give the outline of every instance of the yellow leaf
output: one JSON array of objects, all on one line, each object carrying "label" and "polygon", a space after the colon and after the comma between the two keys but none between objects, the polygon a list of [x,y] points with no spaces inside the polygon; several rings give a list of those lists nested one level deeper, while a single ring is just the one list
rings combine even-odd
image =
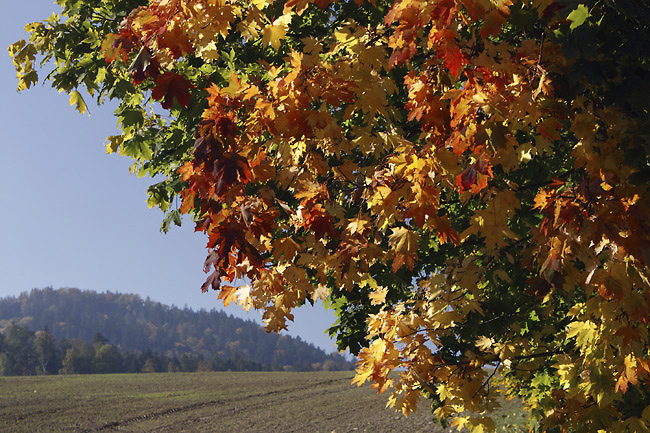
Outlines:
[{"label": "yellow leaf", "polygon": [[460,235],[463,240],[473,234],[479,234],[485,237],[485,242],[487,247],[496,249],[501,248],[507,245],[506,239],[518,240],[518,236],[508,227],[508,221],[520,204],[513,191],[509,190],[504,190],[495,195],[493,199],[489,202],[487,208],[478,210],[472,218],[472,224]]},{"label": "yellow leaf", "polygon": [[206,45],[198,46],[196,52],[197,56],[209,62],[216,60],[220,57],[219,50],[217,46],[215,41],[209,41]]},{"label": "yellow leaf", "polygon": [[458,431],[461,431],[468,424],[469,418],[467,417],[462,417],[458,416],[460,417],[454,417],[451,423],[451,427],[456,427]]},{"label": "yellow leaf", "polygon": [[291,20],[291,15],[287,14],[275,20],[272,25],[265,27],[262,31],[262,42],[264,46],[271,45],[276,51],[280,49],[281,44],[281,40],[285,37],[288,27],[288,25]]},{"label": "yellow leaf", "polygon": [[118,151],[119,147],[123,142],[124,140],[124,136],[120,135],[118,136],[110,136],[105,140],[106,154],[110,154],[114,153]]},{"label": "yellow leaf", "polygon": [[24,73],[20,73],[16,76],[19,78],[19,83],[17,89],[19,91],[28,89],[38,82],[38,77],[37,72],[31,69]]},{"label": "yellow leaf", "polygon": [[315,301],[319,299],[322,300],[326,300],[330,294],[330,290],[325,285],[319,284],[317,288],[312,293],[311,297],[313,301]]},{"label": "yellow leaf", "polygon": [[301,251],[301,247],[291,238],[282,238],[273,242],[273,255],[276,259],[280,259],[283,254],[284,260],[289,261],[293,260],[297,252]]},{"label": "yellow leaf", "polygon": [[[12,44],[8,47],[8,50],[10,57],[14,58],[26,45],[26,41],[22,39]],[[18,59],[14,60],[14,65],[20,65],[20,61]]]},{"label": "yellow leaf", "polygon": [[490,417],[482,417],[478,418],[470,418],[470,424],[472,425],[471,430],[472,433],[477,433],[490,432],[495,430],[495,425],[493,421]]},{"label": "yellow leaf", "polygon": [[249,19],[246,19],[237,24],[237,30],[241,33],[242,37],[246,39],[251,38],[256,38],[259,33],[259,26],[257,22]]},{"label": "yellow leaf", "polygon": [[370,293],[369,297],[371,301],[371,305],[380,305],[385,303],[388,290],[387,288],[383,287],[375,290]]},{"label": "yellow leaf", "polygon": [[439,396],[442,401],[449,399],[451,399],[453,396],[448,387],[443,383],[439,384],[436,388],[436,392]]},{"label": "yellow leaf", "polygon": [[334,36],[341,46],[349,49],[354,52],[358,51],[360,43],[356,35],[353,35],[347,27],[342,29],[334,32]]},{"label": "yellow leaf", "polygon": [[255,6],[257,9],[262,10],[265,8],[268,2],[265,0],[251,0],[251,5]]},{"label": "yellow leaf", "polygon": [[281,39],[283,39],[286,34],[286,26],[278,25],[272,25],[267,27],[262,30],[262,39],[263,45],[270,45],[277,51],[280,47],[281,43]]},{"label": "yellow leaf", "polygon": [[373,373],[373,370],[368,368],[360,369],[362,368],[357,368],[357,372],[353,379],[351,383],[354,385],[355,384],[359,387],[368,380]]},{"label": "yellow leaf", "polygon": [[482,336],[476,340],[475,345],[478,348],[483,351],[487,351],[491,348],[494,343],[493,339],[486,336]]},{"label": "yellow leaf", "polygon": [[231,302],[231,301],[236,300],[235,296],[237,291],[237,287],[229,286],[221,286],[217,300],[218,299],[224,300],[223,301],[224,306],[228,306]]},{"label": "yellow leaf", "polygon": [[567,327],[567,339],[574,338],[578,344],[582,349],[586,348],[595,338],[597,329],[595,324],[588,320],[583,322],[574,322],[570,323]]},{"label": "yellow leaf", "polygon": [[75,90],[70,93],[70,97],[69,101],[70,103],[70,107],[74,105],[77,110],[82,114],[83,114],[87,111],[87,107],[85,102],[83,98],[80,93],[76,90]]},{"label": "yellow leaf", "polygon": [[369,218],[353,218],[355,219],[350,219],[346,230],[353,234],[357,233],[362,234],[371,226],[371,222]]},{"label": "yellow leaf", "polygon": [[373,277],[368,274],[359,282],[359,287],[368,287],[371,289],[378,289],[379,287],[376,281]]}]

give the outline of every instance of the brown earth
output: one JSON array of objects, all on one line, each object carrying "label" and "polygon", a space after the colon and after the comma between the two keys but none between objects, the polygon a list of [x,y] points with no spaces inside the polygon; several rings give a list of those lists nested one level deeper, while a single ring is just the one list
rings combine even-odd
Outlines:
[{"label": "brown earth", "polygon": [[448,432],[433,421],[426,401],[422,401],[422,410],[406,418],[392,409],[385,409],[386,395],[378,396],[368,385],[360,388],[350,385],[352,372],[304,373],[191,373],[77,376],[55,376],[0,378],[0,432],[96,432],[100,431],[149,432],[430,432]]}]

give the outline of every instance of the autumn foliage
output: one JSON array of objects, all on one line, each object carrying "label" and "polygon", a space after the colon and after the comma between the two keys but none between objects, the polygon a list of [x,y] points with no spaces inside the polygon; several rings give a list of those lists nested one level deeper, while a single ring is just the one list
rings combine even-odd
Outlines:
[{"label": "autumn foliage", "polygon": [[78,86],[99,99],[117,99],[120,134],[107,139],[107,150],[134,158],[133,172],[166,177],[149,189],[149,204],[167,212],[163,230],[189,213],[208,240],[204,291],[214,289],[223,301],[261,310],[269,332],[284,329],[294,307],[321,299],[336,310],[339,320],[330,330],[341,347],[359,354],[355,384],[370,380],[379,391],[392,391],[390,404],[408,415],[423,396],[432,401],[435,416],[478,432],[494,427],[488,413],[499,393],[522,396],[532,413],[531,428],[543,431],[646,431],[650,428],[648,328],[650,309],[649,106],[645,96],[650,92],[649,7],[644,2],[535,0],[268,1],[264,0],[58,0],[64,15],[27,26],[31,39],[10,46],[22,90],[37,81],[34,65],[38,53],[53,61],[52,85],[71,93],[71,105],[86,110]]}]

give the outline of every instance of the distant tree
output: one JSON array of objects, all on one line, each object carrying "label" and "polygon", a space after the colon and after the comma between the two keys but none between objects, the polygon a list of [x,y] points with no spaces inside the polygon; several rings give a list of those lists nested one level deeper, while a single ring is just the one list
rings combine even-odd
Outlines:
[{"label": "distant tree", "polygon": [[0,367],[2,375],[8,376],[11,375],[32,375],[36,373],[36,369],[38,362],[38,356],[34,344],[34,333],[27,328],[12,323],[5,331],[4,340],[4,348],[3,355],[0,360]]},{"label": "distant tree", "polygon": [[202,359],[198,362],[196,370],[198,372],[206,372],[213,371],[213,365],[210,361],[205,359]]},{"label": "distant tree", "polygon": [[178,359],[176,358],[172,358],[168,363],[167,368],[167,372],[172,373],[179,372],[181,371]]},{"label": "distant tree", "polygon": [[92,344],[95,350],[99,349],[101,346],[105,345],[108,341],[108,339],[101,334],[103,333],[97,332],[93,334],[92,343]]},{"label": "distant tree", "polygon": [[104,344],[94,351],[95,352],[92,364],[93,373],[103,374],[106,373],[118,373],[123,371],[123,360],[121,355],[115,346],[111,344]]},{"label": "distant tree", "polygon": [[142,370],[142,366],[139,354],[132,351],[128,351],[122,354],[123,360],[123,371],[126,373],[138,373]]},{"label": "distant tree", "polygon": [[141,355],[141,359],[142,365],[141,372],[145,373],[158,372],[166,372],[169,361],[167,357],[160,354],[156,353],[149,349],[148,349]]},{"label": "distant tree", "polygon": [[10,361],[6,353],[5,338],[4,334],[0,333],[0,376],[8,376],[11,371],[10,365]]},{"label": "distant tree", "polygon": [[200,361],[198,357],[185,353],[179,357],[179,363],[181,371],[186,372],[192,372],[197,370],[198,363]]},{"label": "distant tree", "polygon": [[38,358],[38,367],[39,373],[46,374],[56,374],[60,368],[60,362],[57,349],[57,342],[54,336],[49,332],[48,332],[47,327],[43,330],[37,331],[34,336],[34,341],[35,351]]},{"label": "distant tree", "polygon": [[145,361],[143,366],[141,370],[142,373],[152,373],[157,372],[157,366],[155,360],[152,358],[147,358]]},{"label": "distant tree", "polygon": [[92,364],[94,356],[94,350],[89,344],[80,339],[74,339],[68,340],[68,346],[62,364],[62,368],[59,373],[66,374],[88,374],[92,373]]}]

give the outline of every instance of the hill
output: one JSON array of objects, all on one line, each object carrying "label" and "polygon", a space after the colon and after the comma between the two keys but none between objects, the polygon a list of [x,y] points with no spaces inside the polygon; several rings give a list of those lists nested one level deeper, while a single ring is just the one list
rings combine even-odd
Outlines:
[{"label": "hill", "polygon": [[348,369],[352,366],[338,353],[327,354],[320,349],[297,338],[274,334],[267,334],[264,329],[255,323],[237,318],[221,311],[196,311],[186,308],[170,307],[134,294],[100,293],[72,288],[58,289],[47,288],[0,299],[0,333],[13,323],[34,331],[46,329],[57,339],[80,339],[90,343],[96,333],[100,333],[121,351],[153,351],[167,356],[198,355],[208,358],[217,355],[225,359],[236,357],[253,361],[271,369],[314,369],[337,370]]}]

